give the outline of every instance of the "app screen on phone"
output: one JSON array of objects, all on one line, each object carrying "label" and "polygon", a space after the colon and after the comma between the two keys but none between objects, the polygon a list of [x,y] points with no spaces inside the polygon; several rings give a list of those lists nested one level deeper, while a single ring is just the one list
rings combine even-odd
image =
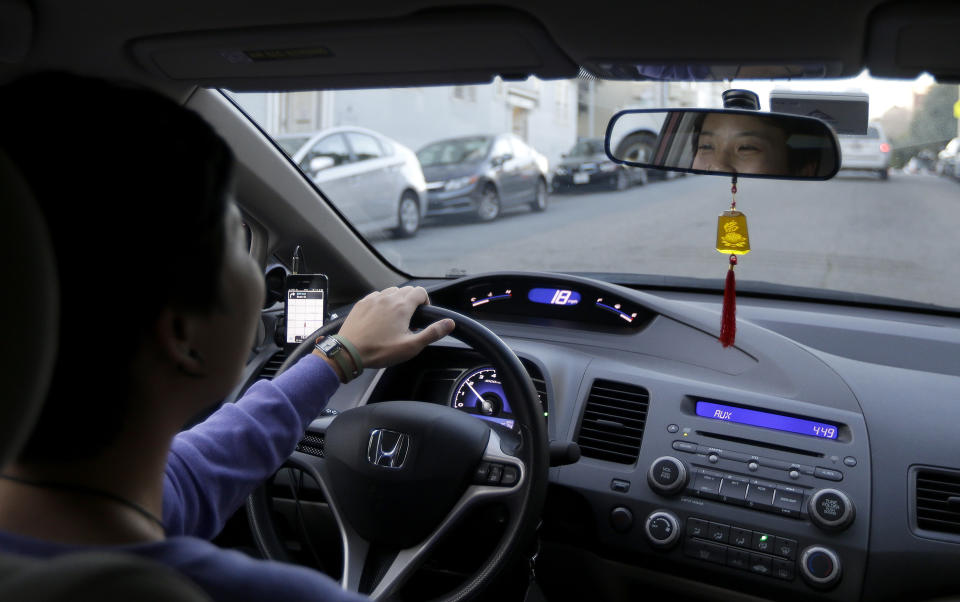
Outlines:
[{"label": "app screen on phone", "polygon": [[287,294],[286,343],[300,343],[323,325],[324,319],[324,289],[288,289]]}]

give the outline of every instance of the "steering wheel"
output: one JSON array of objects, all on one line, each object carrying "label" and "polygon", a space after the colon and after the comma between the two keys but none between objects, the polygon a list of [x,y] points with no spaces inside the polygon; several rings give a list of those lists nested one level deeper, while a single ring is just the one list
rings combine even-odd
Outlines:
[{"label": "steering wheel", "polygon": [[[503,534],[492,553],[472,576],[443,600],[467,600],[484,589],[538,524],[547,485],[549,459],[546,423],[534,385],[516,355],[499,337],[478,322],[450,310],[422,305],[415,312],[410,326],[418,328],[447,317],[457,324],[451,335],[475,349],[494,365],[520,425],[519,437],[448,406],[414,401],[377,402],[313,420],[306,434],[324,442],[309,453],[295,451],[285,464],[301,469],[319,483],[338,525],[343,547],[342,587],[380,600],[390,598],[414,572],[443,534],[450,530],[465,513],[478,504],[494,500],[505,504],[509,517]],[[269,559],[288,560],[274,524],[266,488],[262,486],[247,501],[248,516],[258,549]],[[278,375],[313,350],[315,337],[337,333],[345,318],[340,318],[325,325],[297,347],[278,370]]]}]

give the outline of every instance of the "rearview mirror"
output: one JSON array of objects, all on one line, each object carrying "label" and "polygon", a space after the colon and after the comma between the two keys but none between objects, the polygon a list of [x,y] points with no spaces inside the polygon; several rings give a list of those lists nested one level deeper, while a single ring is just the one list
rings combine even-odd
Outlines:
[{"label": "rearview mirror", "polygon": [[[615,162],[636,167],[704,174],[745,177],[816,180],[829,179],[837,173],[840,165],[839,145],[835,134],[827,124],[815,118],[783,114],[731,109],[685,109],[628,110],[616,113],[608,125],[605,143],[606,154]],[[649,156],[638,156],[631,147],[619,143],[638,132],[659,128],[659,135]]]}]

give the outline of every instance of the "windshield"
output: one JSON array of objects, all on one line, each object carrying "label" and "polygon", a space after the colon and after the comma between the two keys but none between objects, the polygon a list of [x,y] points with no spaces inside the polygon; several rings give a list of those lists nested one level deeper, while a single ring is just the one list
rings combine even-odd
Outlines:
[{"label": "windshield", "polygon": [[[322,133],[333,128],[357,127],[378,133],[398,151],[386,157],[360,153],[360,141],[343,135],[341,161],[332,161],[319,150],[304,150],[300,168],[388,263],[415,277],[439,277],[507,270],[603,274],[612,281],[629,282],[651,278],[721,291],[728,258],[716,251],[717,217],[731,205],[731,178],[628,168],[597,157],[610,117],[623,109],[722,107],[721,92],[732,87],[754,90],[767,111],[773,93],[852,94],[869,99],[869,130],[854,137],[841,136],[841,172],[829,181],[788,181],[740,178],[736,206],[747,216],[752,249],[737,266],[738,289],[772,285],[806,288],[805,295],[851,293],[960,308],[960,167],[956,153],[940,152],[959,132],[954,110],[960,88],[924,76],[916,80],[880,80],[865,74],[846,80],[667,82],[630,82],[595,79],[506,81],[498,79],[486,85],[231,95],[248,114],[290,153],[298,149],[293,136],[323,141]],[[612,152],[641,161],[652,155],[662,123],[651,122],[610,141]],[[580,161],[564,161],[569,156],[593,156]]]},{"label": "windshield", "polygon": [[604,144],[602,139],[596,139],[594,140],[584,140],[579,142],[573,147],[569,153],[569,157],[588,157],[600,154],[604,154]]},{"label": "windshield", "polygon": [[470,137],[443,141],[429,145],[417,152],[417,156],[422,167],[440,165],[459,164],[478,161],[486,156],[491,140],[486,137]]}]

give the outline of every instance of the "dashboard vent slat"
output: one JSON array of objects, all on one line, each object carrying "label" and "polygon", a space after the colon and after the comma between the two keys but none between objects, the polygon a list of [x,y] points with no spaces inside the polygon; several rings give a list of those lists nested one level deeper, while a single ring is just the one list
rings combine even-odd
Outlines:
[{"label": "dashboard vent slat", "polygon": [[960,535],[960,503],[956,502],[960,494],[960,472],[954,472],[920,468],[917,472],[915,489],[913,493],[915,502],[917,527],[922,529]]},{"label": "dashboard vent slat", "polygon": [[288,354],[286,350],[280,349],[272,355],[270,359],[263,365],[257,376],[257,380],[263,379],[272,380],[275,376],[277,372],[287,358]]},{"label": "dashboard vent slat", "polygon": [[601,460],[625,464],[633,464],[638,459],[649,401],[649,395],[646,389],[633,385],[604,380],[596,380],[591,386],[577,438],[583,456]]},{"label": "dashboard vent slat", "polygon": [[323,458],[325,455],[325,439],[323,436],[314,434],[308,432],[300,441],[296,447],[296,451]]}]

